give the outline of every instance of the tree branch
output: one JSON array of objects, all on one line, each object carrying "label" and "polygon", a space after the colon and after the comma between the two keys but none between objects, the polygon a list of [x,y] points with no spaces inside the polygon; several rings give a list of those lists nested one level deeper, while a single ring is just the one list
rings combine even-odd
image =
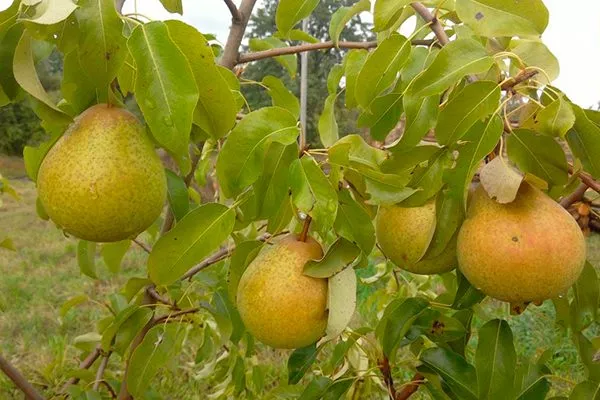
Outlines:
[{"label": "tree branch", "polygon": [[242,20],[242,16],[236,6],[233,2],[232,0],[224,0],[232,16],[232,22],[235,23],[239,22]]},{"label": "tree branch", "polygon": [[[94,363],[101,355],[101,350],[99,345],[80,363],[79,368],[81,370],[90,368]],[[62,392],[66,392],[69,386],[75,384],[79,382],[79,378],[73,377],[68,380],[65,384],[61,390]]]},{"label": "tree branch", "polygon": [[430,27],[433,32],[441,45],[449,44],[449,39],[443,27],[437,18],[437,17],[432,14],[429,9],[419,2],[414,2],[410,4],[414,10],[427,22],[430,23]]},{"label": "tree branch", "polygon": [[588,187],[585,183],[581,183],[574,192],[568,195],[563,197],[560,201],[560,205],[567,209],[568,208],[574,203],[582,199]]},{"label": "tree branch", "polygon": [[109,359],[113,352],[109,352],[105,355],[104,355],[102,359],[95,377],[93,388],[94,391],[98,391],[100,383],[103,381],[103,377],[104,373],[109,361]]},{"label": "tree branch", "polygon": [[200,309],[199,307],[195,307],[197,308],[193,308],[182,310],[162,316],[155,319],[154,322],[155,325],[170,320],[179,316],[195,313],[201,310]]},{"label": "tree branch", "polygon": [[501,90],[507,91],[511,89],[515,86],[535,76],[539,72],[536,70],[522,70],[515,76],[508,79],[501,84]]},{"label": "tree branch", "polygon": [[168,305],[174,308],[177,308],[176,304],[175,304],[167,298],[164,297],[160,295],[157,291],[155,285],[151,285],[146,287],[146,292],[148,296],[157,302],[163,304]]},{"label": "tree branch", "polygon": [[388,391],[389,397],[390,400],[396,400],[396,392],[390,366],[389,360],[385,355],[384,358],[377,364],[383,376],[385,385]]},{"label": "tree branch", "polygon": [[424,382],[425,377],[418,373],[413,376],[411,381],[403,385],[401,390],[396,393],[395,400],[406,400],[413,394],[417,391],[420,384]]},{"label": "tree branch", "polygon": [[238,64],[239,50],[248,22],[255,4],[257,0],[243,0],[238,10],[240,15],[240,19],[236,21],[232,19],[232,24],[220,63],[224,67],[231,69]]},{"label": "tree branch", "polygon": [[25,395],[26,399],[37,400],[44,400],[44,398],[40,395],[29,381],[7,360],[0,355],[0,369]]},{"label": "tree branch", "polygon": [[[346,49],[368,49],[377,47],[378,43],[376,41],[360,42],[340,41],[336,46],[333,41],[325,41],[327,42],[312,43],[280,48],[269,49],[269,50],[253,52],[240,55],[237,64],[241,64],[268,58],[284,55],[295,54],[310,51],[322,50],[335,48]],[[429,46],[435,43],[433,40],[414,40],[410,43],[414,45],[420,45]]]}]

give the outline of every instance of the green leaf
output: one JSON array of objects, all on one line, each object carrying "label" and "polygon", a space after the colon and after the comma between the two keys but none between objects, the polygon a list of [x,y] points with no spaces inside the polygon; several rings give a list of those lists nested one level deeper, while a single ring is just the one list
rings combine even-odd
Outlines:
[{"label": "green leaf", "polygon": [[360,0],[349,7],[341,7],[337,9],[331,17],[329,28],[329,35],[336,46],[339,40],[339,38],[346,24],[356,15],[362,12],[370,10],[370,0]]},{"label": "green leaf", "polygon": [[409,298],[401,302],[399,301],[393,301],[387,306],[376,330],[378,339],[382,345],[382,348],[385,355],[392,360],[396,350],[402,339],[417,318],[427,309],[429,302],[421,298]]},{"label": "green leaf", "polygon": [[267,219],[275,214],[288,193],[289,189],[289,168],[291,164],[298,156],[298,147],[295,143],[288,145],[273,142],[268,149],[265,158],[264,169],[258,180],[254,185],[254,192],[256,196],[257,212],[257,218],[262,219]]},{"label": "green leaf", "polygon": [[13,70],[14,78],[23,89],[37,99],[50,108],[56,114],[64,119],[69,119],[54,103],[50,95],[46,92],[39,79],[35,68],[33,54],[33,40],[27,32],[24,32],[19,41],[15,49],[13,64]]},{"label": "green leaf", "polygon": [[381,32],[391,27],[401,15],[404,7],[412,2],[409,0],[378,0],[375,2],[374,13],[374,26],[373,30],[376,32]]},{"label": "green leaf", "polygon": [[490,198],[502,204],[510,203],[514,200],[523,178],[502,156],[498,156],[482,168],[480,172],[480,182]]},{"label": "green leaf", "polygon": [[80,2],[80,7],[76,13],[79,25],[79,40],[78,53],[82,71],[91,81],[97,89],[98,102],[104,102],[108,101],[109,86],[124,62],[127,55],[127,48],[126,39],[122,33],[124,24],[115,7],[115,2],[110,0],[85,0]]},{"label": "green leaf", "polygon": [[337,234],[351,242],[356,243],[365,255],[369,255],[375,244],[375,232],[371,217],[366,211],[364,207],[358,204],[352,197],[348,190],[342,190],[338,192],[339,203],[337,215],[334,224],[334,228]]},{"label": "green leaf", "polygon": [[442,348],[431,348],[424,351],[421,355],[420,360],[428,367],[437,373],[445,382],[451,391],[462,400],[478,400],[477,379],[475,368],[471,365],[461,356],[449,350]]},{"label": "green leaf", "polygon": [[548,48],[547,46],[537,39],[536,40],[512,39],[510,45],[513,53],[515,54],[524,62],[525,66],[531,66],[541,68],[545,73],[539,73],[535,79],[547,84],[554,80],[558,77],[560,70],[559,63],[557,59]]},{"label": "green leaf", "polygon": [[580,362],[585,366],[586,375],[589,380],[596,381],[600,382],[600,364],[594,360],[597,350],[586,336],[581,332],[577,332],[573,334],[573,340],[578,350]]},{"label": "green leaf", "polygon": [[276,12],[275,19],[276,25],[279,31],[286,34],[295,27],[295,25],[303,19],[309,16],[319,3],[319,0],[280,0]]},{"label": "green leaf", "polygon": [[310,156],[305,156],[300,159],[294,161],[290,166],[289,175],[293,204],[301,211],[311,216],[316,227],[319,232],[323,233],[333,226],[336,216],[338,205],[336,192],[323,172],[314,159]]},{"label": "green leaf", "polygon": [[0,41],[1,43],[3,38],[12,26],[14,27],[20,12],[21,0],[13,0],[8,8],[4,9],[0,12]]},{"label": "green leaf", "polygon": [[357,123],[359,127],[370,127],[370,136],[374,139],[383,142],[391,130],[395,128],[399,121],[402,113],[402,95],[399,93],[391,93],[375,98],[372,102],[369,110],[365,110],[359,117]]},{"label": "green leaf", "polygon": [[164,8],[171,13],[177,13],[181,15],[183,15],[183,11],[182,0],[160,0]]},{"label": "green leaf", "polygon": [[37,24],[48,25],[56,24],[68,18],[69,16],[78,6],[70,0],[40,0],[35,6],[34,14],[30,17],[20,19],[24,21],[29,21]]},{"label": "green leaf", "polygon": [[96,102],[96,87],[85,74],[82,73],[83,68],[79,60],[78,50],[74,50],[64,56],[63,65],[63,79],[61,83],[61,92],[64,98],[73,109],[75,115],[79,114]]},{"label": "green leaf", "polygon": [[408,60],[410,53],[411,44],[407,39],[399,34],[395,33],[388,38],[381,42],[378,46],[368,57],[360,71],[355,88],[355,96],[358,103],[364,108],[368,109],[374,98],[386,89],[391,86],[396,79],[397,73]]},{"label": "green leaf", "polygon": [[575,115],[572,108],[569,103],[565,100],[563,96],[558,96],[558,98],[550,103],[543,109],[538,112],[534,122],[536,122],[534,129],[546,135],[557,137],[564,137],[568,130],[572,128],[575,122]]},{"label": "green leaf", "polygon": [[335,103],[337,98],[337,94],[330,94],[325,101],[323,111],[318,120],[318,130],[321,141],[325,147],[329,147],[335,143],[339,139],[338,126],[335,116]]},{"label": "green leaf", "polygon": [[127,388],[130,394],[135,398],[145,398],[145,392],[150,386],[152,380],[158,373],[160,368],[166,365],[174,356],[178,354],[186,332],[185,325],[178,323],[169,323],[156,326],[149,330],[142,342],[135,350],[132,354],[129,365],[127,377]]},{"label": "green leaf", "polygon": [[346,107],[351,108],[356,107],[358,103],[356,102],[355,91],[359,74],[369,54],[367,50],[358,49],[354,49],[349,51],[344,60],[346,77],[346,82],[345,103]]},{"label": "green leaf", "polygon": [[119,272],[122,260],[128,250],[129,250],[131,242],[129,240],[119,241],[120,242],[107,243],[103,244],[101,250],[101,255],[110,272],[115,273]]},{"label": "green leaf", "polygon": [[550,384],[545,377],[551,374],[551,371],[543,365],[535,364],[528,362],[522,362],[515,371],[515,388],[518,389],[515,398],[518,400],[541,400],[546,399],[546,396],[550,389]]},{"label": "green leaf", "polygon": [[235,220],[235,210],[221,204],[213,203],[208,203],[200,206],[186,215],[175,227],[157,241],[148,259],[148,271],[151,280],[158,285],[167,285],[176,281],[190,268],[201,261],[224,242],[232,231]]},{"label": "green leaf", "polygon": [[286,34],[280,32],[276,32],[274,35],[275,37],[283,39],[288,39],[294,41],[303,41],[309,43],[318,43],[320,39],[318,39],[306,32],[305,32],[300,29],[293,29]]},{"label": "green leaf", "polygon": [[333,339],[340,335],[348,325],[353,317],[356,305],[357,281],[354,268],[350,266],[337,273],[328,279],[328,321],[326,331],[326,339]]},{"label": "green leaf", "polygon": [[134,59],[129,51],[127,51],[126,59],[125,59],[124,63],[117,73],[117,79],[121,90],[125,95],[129,93],[133,94],[135,89],[135,84],[137,77],[137,70]]},{"label": "green leaf", "polygon": [[462,208],[466,210],[466,194],[471,183],[471,180],[481,163],[484,157],[492,151],[500,139],[503,129],[503,124],[499,116],[493,116],[486,123],[478,122],[464,135],[458,148],[459,155],[454,168],[448,171],[445,177],[445,181],[450,185],[449,191],[452,196],[460,201]]},{"label": "green leaf", "polygon": [[322,398],[324,400],[337,400],[342,399],[344,395],[350,388],[355,382],[351,379],[347,379],[341,378],[331,383],[324,394]]},{"label": "green leaf", "polygon": [[225,136],[235,124],[238,109],[235,98],[227,82],[216,65],[213,52],[208,42],[202,34],[193,27],[180,21],[171,20],[166,22],[170,37],[188,61],[199,89],[199,96],[193,118],[193,122],[215,139]]},{"label": "green leaf", "polygon": [[342,77],[344,74],[344,65],[340,64],[333,65],[328,74],[327,81],[327,86],[329,95],[336,94]]},{"label": "green leaf", "polygon": [[[267,37],[262,39],[252,38],[249,41],[249,46],[252,51],[262,51],[269,50],[274,48],[278,48],[289,47],[289,45],[281,40],[275,37]],[[275,60],[285,68],[286,68],[290,76],[295,78],[297,70],[297,57],[294,53],[289,55],[286,55],[274,57]],[[293,1],[299,1],[297,0],[290,0]]]},{"label": "green leaf", "polygon": [[447,249],[450,242],[455,239],[455,234],[462,223],[464,218],[464,209],[461,199],[454,197],[447,189],[439,192],[436,201],[436,218],[435,231],[428,248],[422,259],[426,259],[439,256]]},{"label": "green leaf", "polygon": [[413,80],[408,91],[417,97],[429,96],[440,93],[461,79],[466,75],[486,72],[494,63],[493,58],[490,57],[481,43],[473,39],[457,39],[444,46],[439,52],[431,64],[419,75]]},{"label": "green leaf", "polygon": [[[8,98],[12,100],[15,99],[18,93],[19,85],[14,77],[13,62],[16,48],[23,34],[24,29],[22,24],[15,24],[11,26],[9,25],[14,21],[10,16],[4,23],[11,27],[4,31],[0,30],[0,85]],[[12,7],[5,11],[9,13]]]},{"label": "green leaf", "polygon": [[514,381],[514,373],[516,365],[516,354],[513,342],[513,336],[507,321],[495,319],[488,322],[479,330],[479,339],[475,359],[479,389],[479,394],[480,398],[491,399],[506,399],[506,393],[512,392],[512,388]]},{"label": "green leaf", "polygon": [[436,138],[441,145],[451,145],[456,143],[469,129],[472,125],[495,111],[499,104],[500,96],[500,87],[496,82],[486,81],[478,81],[467,86],[454,96],[453,96],[440,113],[435,131]]},{"label": "green leaf", "polygon": [[369,145],[365,141],[360,135],[352,134],[344,137],[337,141],[328,151],[330,162],[337,165],[359,169],[368,168],[376,170],[379,169],[379,166],[387,157],[385,152]]},{"label": "green leaf", "polygon": [[416,97],[410,94],[403,96],[403,104],[406,118],[404,131],[400,140],[397,145],[398,149],[407,149],[416,146],[421,140],[436,124],[438,117],[440,96],[436,95],[425,97]]},{"label": "green leaf", "polygon": [[96,243],[80,240],[77,247],[77,259],[80,270],[83,274],[89,277],[94,279],[98,279],[95,262],[96,248]]},{"label": "green leaf", "polygon": [[600,177],[600,157],[596,157],[600,152],[600,127],[592,122],[585,114],[581,108],[573,104],[572,107],[576,117],[575,123],[572,129],[567,133],[566,138],[570,148],[574,155],[580,159],[585,169],[595,177]]},{"label": "green leaf", "polygon": [[287,145],[294,143],[299,132],[296,118],[286,110],[278,107],[266,107],[248,114],[237,124],[228,137],[219,155],[216,166],[218,179],[224,195],[229,198],[239,194],[242,190],[256,181],[259,177],[263,169],[265,153],[270,143],[275,142]]},{"label": "green leaf", "polygon": [[239,282],[243,274],[247,267],[258,254],[264,244],[262,241],[253,240],[243,242],[237,245],[231,256],[228,271],[228,277],[227,277],[229,297],[232,303],[236,305],[237,299],[237,290]]},{"label": "green leaf", "polygon": [[287,109],[298,120],[300,113],[300,106],[298,98],[290,91],[285,86],[281,80],[271,75],[268,75],[263,78],[262,83],[267,87],[272,100],[272,105]]},{"label": "green leaf", "polygon": [[569,400],[600,400],[600,382],[596,382],[587,380],[577,384],[569,396]]},{"label": "green leaf", "polygon": [[427,200],[433,197],[443,187],[443,174],[450,161],[450,153],[445,149],[441,149],[428,160],[427,166],[419,167],[415,170],[410,181],[408,182],[408,186],[415,189],[420,188],[420,190],[408,198],[403,204],[406,206],[416,206],[424,204]]},{"label": "green leaf", "polygon": [[469,282],[458,269],[456,272],[457,275],[458,287],[452,306],[453,309],[459,309],[459,310],[471,308],[474,305],[478,303],[485,298],[485,294],[484,294],[469,283]]},{"label": "green leaf", "polygon": [[226,289],[221,288],[213,294],[212,303],[213,307],[210,311],[215,319],[219,327],[223,344],[229,340],[236,345],[242,337],[245,331],[245,327],[237,310],[231,302]]},{"label": "green leaf", "polygon": [[494,0],[456,0],[456,11],[461,20],[473,29],[477,34],[489,37],[504,36],[539,37],[544,31],[548,23],[549,16],[548,11],[541,0],[532,0],[525,2],[509,2]]},{"label": "green leaf", "polygon": [[165,169],[166,175],[167,176],[168,200],[171,210],[177,221],[181,220],[188,212],[190,207],[189,200],[188,189],[183,179],[178,175],[169,169]]},{"label": "green leaf", "polygon": [[570,311],[571,327],[574,332],[580,332],[589,326],[597,317],[597,311],[600,298],[600,289],[598,285],[598,277],[595,268],[588,262],[586,262],[582,272],[577,281],[573,286],[573,299],[570,305]]},{"label": "green leaf", "polygon": [[181,158],[188,158],[188,143],[191,129],[193,113],[199,98],[194,76],[186,57],[171,39],[166,25],[159,21],[136,26],[127,42],[128,47],[135,61],[137,68],[137,77],[135,85],[136,100],[153,135],[157,142],[166,149]]},{"label": "green leaf", "polygon": [[560,144],[550,137],[541,135],[537,135],[532,131],[524,129],[518,129],[513,131],[507,140],[507,151],[510,158],[517,165],[521,171],[530,173],[544,180],[552,185],[563,185],[567,183],[568,177],[568,168],[565,154]]},{"label": "green leaf", "polygon": [[297,349],[293,351],[288,360],[287,366],[288,372],[288,384],[293,385],[299,382],[308,370],[316,358],[318,351],[315,343],[306,347]]},{"label": "green leaf", "polygon": [[457,319],[445,315],[436,310],[426,309],[414,322],[410,330],[409,334],[414,336],[421,335],[425,335],[433,341],[437,343],[440,342],[450,342],[464,337],[466,333],[466,330],[463,324]]},{"label": "green leaf", "polygon": [[109,351],[113,346],[119,355],[124,355],[132,341],[135,337],[148,322],[152,316],[152,310],[137,305],[133,305],[124,309],[118,313],[111,324],[103,331],[101,344],[104,351]]},{"label": "green leaf", "polygon": [[25,146],[23,153],[25,168],[30,179],[36,182],[39,168],[45,156],[50,149],[54,144],[61,136],[58,134],[53,134],[48,141],[42,143],[37,147]]},{"label": "green leaf", "polygon": [[62,304],[61,308],[60,309],[60,318],[64,318],[71,309],[79,305],[87,302],[87,301],[91,299],[86,295],[80,295],[72,297]]},{"label": "green leaf", "polygon": [[347,267],[351,266],[360,254],[360,249],[351,242],[343,238],[338,238],[329,248],[324,256],[319,260],[309,260],[304,266],[303,274],[306,275],[317,278],[328,278],[338,273]]},{"label": "green leaf", "polygon": [[298,400],[317,400],[321,399],[333,381],[329,378],[324,376],[317,376],[310,381],[306,386],[298,398]]},{"label": "green leaf", "polygon": [[13,241],[10,237],[6,237],[1,239],[0,242],[0,248],[13,251],[16,251],[16,248]]}]

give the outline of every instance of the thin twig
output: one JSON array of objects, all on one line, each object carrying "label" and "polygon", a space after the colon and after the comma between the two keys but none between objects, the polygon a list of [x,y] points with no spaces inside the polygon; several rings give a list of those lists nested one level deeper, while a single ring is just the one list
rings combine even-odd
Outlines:
[{"label": "thin twig", "polygon": [[148,296],[154,300],[156,300],[156,302],[168,305],[174,308],[177,308],[176,304],[171,301],[158,293],[155,286],[154,285],[150,285],[146,287],[146,292]]},{"label": "thin twig", "polygon": [[[346,49],[369,49],[377,47],[378,42],[374,41],[359,42],[343,41],[338,42],[336,47],[333,41],[325,41],[327,42],[312,43],[280,48],[270,49],[269,50],[253,52],[240,55],[237,63],[241,64],[263,59],[284,55],[295,54],[310,51],[323,50],[335,48]],[[415,45],[431,46],[436,42],[433,40],[412,40],[411,43]]]},{"label": "thin twig", "polygon": [[[594,190],[599,193],[600,193],[600,182],[596,181],[590,174],[584,171],[578,171],[578,176],[581,180],[584,183],[590,188]],[[574,169],[573,167],[570,163],[568,166],[569,173],[574,174]]]},{"label": "thin twig", "polygon": [[192,278],[196,274],[207,267],[216,263],[230,256],[235,248],[236,247],[231,247],[227,248],[224,248],[218,251],[207,258],[186,272],[181,278],[181,281]]},{"label": "thin twig", "polygon": [[193,308],[182,310],[159,317],[154,320],[155,325],[175,318],[179,316],[195,313],[201,310],[200,309],[199,307],[195,307],[197,308]]},{"label": "thin twig", "polygon": [[574,203],[581,200],[583,197],[588,187],[585,183],[581,183],[576,189],[575,191],[568,195],[564,197],[560,200],[560,205],[567,209],[568,208]]},{"label": "thin twig", "polygon": [[243,0],[238,9],[240,15],[240,19],[232,22],[227,40],[220,63],[224,67],[231,69],[238,63],[239,52],[239,48],[243,39],[247,25],[253,9],[257,0]]},{"label": "thin twig", "polygon": [[140,240],[136,238],[135,237],[132,241],[145,251],[147,254],[151,253],[152,249],[146,244]]},{"label": "thin twig", "polygon": [[501,84],[501,90],[505,91],[510,90],[515,86],[531,78],[536,75],[540,71],[534,70],[521,70],[516,76],[512,77]]},{"label": "thin twig", "polygon": [[44,398],[40,395],[29,381],[7,360],[0,355],[0,370],[22,391],[25,395],[27,399],[38,400],[44,400]]},{"label": "thin twig", "polygon": [[232,0],[224,0],[232,16],[232,22],[236,23],[241,21],[242,20],[242,16],[236,6],[233,2]]},{"label": "thin twig", "polygon": [[449,39],[443,27],[436,16],[433,15],[429,10],[429,9],[419,2],[414,2],[410,4],[416,12],[427,22],[430,23],[430,27],[433,32],[441,45],[445,45],[449,43]]},{"label": "thin twig", "polygon": [[101,361],[95,377],[93,388],[94,391],[98,391],[100,383],[103,381],[103,377],[104,373],[109,361],[109,359],[112,354],[110,351],[104,355]]},{"label": "thin twig", "polygon": [[[79,364],[79,369],[81,370],[90,368],[94,363],[101,355],[101,349],[99,345]],[[79,382],[79,378],[73,377],[66,382],[61,391],[65,393],[68,387]]]},{"label": "thin twig", "polygon": [[390,400],[395,400],[396,396],[396,391],[394,385],[393,378],[391,372],[391,367],[388,358],[384,356],[384,358],[377,364],[383,376],[385,385],[387,389]]}]

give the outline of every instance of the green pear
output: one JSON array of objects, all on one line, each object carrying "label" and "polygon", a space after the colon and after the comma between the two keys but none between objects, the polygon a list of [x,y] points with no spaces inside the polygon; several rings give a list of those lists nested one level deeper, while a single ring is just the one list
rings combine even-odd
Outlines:
[{"label": "green pear", "polygon": [[456,248],[454,238],[442,253],[430,258],[426,253],[434,233],[436,225],[436,209],[435,198],[422,205],[415,207],[405,207],[401,205],[383,206],[379,208],[376,220],[376,233],[378,244],[384,255],[399,267],[413,273],[426,275],[443,273],[454,269],[456,265]]},{"label": "green pear", "polygon": [[556,297],[564,293],[578,278],[583,268],[586,258],[586,244],[579,226],[566,210],[541,191],[523,181],[514,201],[507,204],[500,204],[489,197],[481,185],[472,195],[465,220],[459,232],[457,243],[457,253],[459,268],[472,285],[494,298],[515,304],[519,303],[538,302]]},{"label": "green pear", "polygon": [[38,172],[37,185],[40,200],[49,217],[66,232],[82,239],[99,242],[113,242],[135,237],[150,226],[160,214],[166,199],[166,176],[160,160],[142,125],[134,115],[123,109],[100,104],[88,109],[78,116],[64,134],[50,150],[44,159]]},{"label": "green pear", "polygon": [[323,254],[322,247],[311,237],[305,242],[299,241],[296,236],[290,235],[265,249],[252,261],[243,274],[240,280],[237,293],[237,306],[241,317],[248,331],[260,341],[272,347],[289,349],[303,347],[314,343],[324,335],[327,324],[327,279],[315,278],[303,275],[304,264],[310,260],[320,259]]}]

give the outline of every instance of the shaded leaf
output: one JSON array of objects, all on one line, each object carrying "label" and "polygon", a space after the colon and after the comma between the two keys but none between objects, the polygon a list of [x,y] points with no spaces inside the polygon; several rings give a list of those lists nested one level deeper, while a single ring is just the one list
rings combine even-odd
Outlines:
[{"label": "shaded leaf", "polygon": [[351,108],[356,107],[358,103],[356,102],[355,90],[358,79],[358,76],[369,54],[367,50],[358,49],[354,49],[349,51],[344,60],[344,66],[346,77],[346,84],[345,103],[346,107]]},{"label": "shaded leaf", "polygon": [[298,399],[299,400],[318,400],[322,398],[325,393],[332,382],[330,378],[322,376],[317,376],[308,383]]},{"label": "shaded leaf", "polygon": [[425,97],[418,97],[408,94],[403,97],[403,103],[406,120],[405,123],[405,128],[401,138],[397,146],[403,149],[410,148],[416,146],[421,140],[436,124],[439,112],[439,104],[440,96],[436,95]]},{"label": "shaded leaf", "polygon": [[589,326],[596,319],[597,315],[598,304],[600,299],[600,290],[598,282],[598,277],[595,268],[588,262],[586,262],[582,272],[575,284],[573,286],[573,299],[570,306],[571,327],[574,332],[580,332]]},{"label": "shaded leaf", "polygon": [[587,380],[577,384],[573,389],[568,399],[571,400],[600,400],[600,382],[596,382]]},{"label": "shaded leaf", "polygon": [[188,192],[187,186],[181,177],[169,169],[165,169],[166,175],[167,176],[168,200],[171,210],[177,221],[181,220],[186,215],[190,208]]},{"label": "shaded leaf", "polygon": [[182,0],[160,0],[164,8],[171,13],[177,13],[181,15],[183,15],[183,13]]},{"label": "shaded leaf", "polygon": [[127,377],[127,388],[133,397],[138,398],[143,398],[146,390],[149,386],[161,367],[165,366],[179,351],[186,332],[185,325],[178,323],[170,323],[156,326],[149,330],[140,344],[131,355]]},{"label": "shaded leaf", "polygon": [[298,98],[290,91],[285,86],[281,80],[271,75],[268,75],[263,78],[262,83],[268,87],[268,92],[271,97],[273,106],[281,107],[286,109],[297,118],[299,118],[300,112],[300,106]]},{"label": "shaded leaf", "polygon": [[374,13],[374,31],[377,32],[383,31],[391,27],[401,15],[404,7],[410,4],[410,0],[378,0],[375,2]]},{"label": "shaded leaf", "polygon": [[278,30],[283,33],[287,33],[299,22],[303,19],[309,16],[319,3],[319,0],[280,0],[276,11],[275,20]]},{"label": "shaded leaf", "polygon": [[558,77],[560,70],[559,63],[557,59],[548,48],[548,47],[537,38],[533,40],[519,39],[512,39],[510,45],[513,53],[517,55],[525,64],[525,66],[533,66],[543,69],[544,74],[541,73],[536,76],[536,80],[540,81],[547,84],[554,80]]},{"label": "shaded leaf", "polygon": [[403,301],[393,301],[387,306],[381,319],[377,327],[376,332],[378,339],[382,345],[383,352],[391,361],[395,352],[402,339],[414,322],[427,308],[429,304],[427,300],[420,298],[409,298]]},{"label": "shaded leaf", "polygon": [[375,232],[371,217],[362,206],[357,203],[351,196],[349,191],[345,190],[338,191],[339,202],[337,215],[334,224],[334,229],[338,235],[352,242],[356,243],[365,255],[370,254],[375,244]]},{"label": "shaded leaf", "polygon": [[544,134],[551,136],[564,137],[568,130],[572,128],[575,122],[575,115],[571,106],[562,96],[560,96],[537,113],[536,121],[538,123],[535,129]]},{"label": "shaded leaf", "polygon": [[50,25],[58,23],[68,18],[69,16],[78,6],[70,0],[41,0],[36,2],[34,12],[32,16],[25,18],[21,18],[21,20],[36,23],[34,24]]},{"label": "shaded leaf", "polygon": [[318,120],[318,130],[322,144],[326,147],[329,147],[337,141],[339,137],[338,126],[335,115],[335,103],[337,99],[337,94],[333,93],[328,96],[325,101],[323,111]]},{"label": "shaded leaf", "polygon": [[127,240],[116,242],[103,244],[101,250],[101,255],[110,272],[114,273],[118,273],[120,269],[121,263],[123,258],[130,247],[131,242]]},{"label": "shaded leaf", "polygon": [[77,259],[80,270],[83,274],[93,279],[98,279],[95,262],[96,248],[96,242],[90,242],[83,240],[79,240],[77,248]]},{"label": "shaded leaf", "polygon": [[346,24],[356,15],[365,11],[369,11],[371,5],[369,0],[359,0],[350,7],[341,7],[336,10],[331,17],[329,28],[329,35],[332,41],[337,45],[340,36]]},{"label": "shaded leaf", "polygon": [[461,356],[449,350],[442,348],[431,348],[426,350],[421,354],[420,359],[425,365],[440,375],[451,391],[462,400],[472,399],[474,400],[478,399],[477,378],[475,368],[471,365]]},{"label": "shaded leaf", "polygon": [[542,400],[546,398],[546,396],[550,389],[550,383],[546,378],[551,372],[546,366],[527,362],[521,362],[515,373],[515,387],[517,390],[515,398],[518,400]]},{"label": "shaded leaf", "polygon": [[247,267],[258,254],[264,243],[263,242],[255,240],[243,242],[237,245],[231,256],[229,265],[227,278],[229,297],[232,303],[236,305],[238,283]]},{"label": "shaded leaf", "polygon": [[567,183],[568,177],[568,170],[566,156],[560,144],[550,137],[541,135],[537,135],[532,131],[524,129],[518,129],[513,131],[507,140],[507,151],[510,158],[517,165],[521,171],[531,173],[552,185],[562,185]]},{"label": "shaded leaf", "polygon": [[447,342],[460,339],[464,337],[466,333],[465,327],[463,325],[459,320],[445,315],[436,310],[426,309],[414,322],[410,330],[408,335],[425,335],[435,342]]},{"label": "shaded leaf", "polygon": [[338,238],[328,249],[325,255],[319,260],[310,260],[304,265],[303,274],[309,276],[317,278],[328,278],[338,273],[347,267],[351,266],[360,254],[360,249],[351,242],[343,238]]},{"label": "shaded leaf", "polygon": [[458,269],[456,272],[457,275],[458,287],[452,306],[453,309],[467,309],[480,302],[485,298],[485,294],[480,291],[469,283],[469,282]]},{"label": "shaded leaf", "polygon": [[288,373],[288,384],[292,385],[298,383],[310,367],[315,360],[318,353],[318,350],[315,343],[308,346],[294,350],[289,357],[287,365]]},{"label": "shaded leaf", "polygon": [[157,241],[148,259],[148,270],[151,280],[158,285],[167,285],[176,281],[190,268],[201,261],[224,242],[232,231],[235,220],[235,210],[221,204],[213,203],[208,203],[198,207],[189,213],[172,229]]},{"label": "shaded leaf", "polygon": [[516,365],[516,354],[513,342],[513,337],[511,329],[506,321],[496,319],[488,322],[479,330],[479,339],[475,359],[479,389],[479,394],[480,398],[491,399],[506,399],[506,392],[511,392],[514,379],[514,373]]},{"label": "shaded leaf", "polygon": [[[249,46],[252,51],[262,51],[269,50],[274,48],[278,48],[289,47],[288,44],[279,39],[275,37],[267,37],[262,39],[252,38],[249,41]],[[285,68],[286,68],[290,76],[295,78],[297,70],[297,57],[294,53],[290,55],[286,55],[274,57],[275,60]],[[293,1],[299,1],[297,0],[290,0]]]},{"label": "shaded leaf", "polygon": [[365,111],[360,115],[357,123],[359,127],[370,127],[369,133],[373,139],[383,142],[391,130],[395,128],[399,121],[402,113],[402,95],[399,93],[391,93],[375,98],[371,104],[370,109]]},{"label": "shaded leaf", "polygon": [[596,177],[600,176],[600,158],[596,156],[600,153],[600,127],[592,122],[586,115],[582,109],[572,103],[572,107],[576,117],[575,123],[572,129],[567,133],[566,138],[570,148],[574,155],[580,159],[585,169]]}]

